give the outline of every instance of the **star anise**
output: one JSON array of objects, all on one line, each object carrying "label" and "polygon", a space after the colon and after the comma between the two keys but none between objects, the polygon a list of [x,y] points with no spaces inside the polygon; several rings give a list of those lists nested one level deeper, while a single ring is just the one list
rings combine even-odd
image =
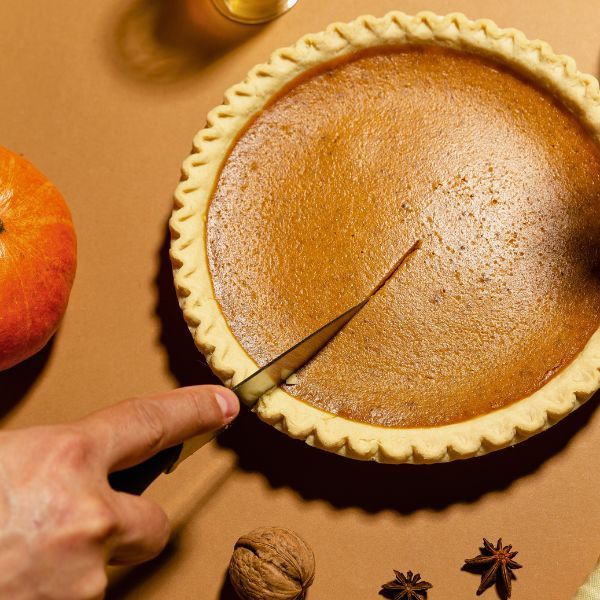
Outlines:
[{"label": "star anise", "polygon": [[395,580],[387,583],[383,585],[380,593],[394,600],[424,600],[427,596],[427,590],[433,587],[429,582],[423,581],[418,573],[413,575],[412,571],[408,571],[405,575],[398,571],[394,570],[395,576]]},{"label": "star anise", "polygon": [[498,590],[503,598],[507,599],[511,597],[512,580],[514,577],[512,570],[522,568],[522,565],[513,560],[519,552],[512,551],[512,545],[503,547],[501,538],[498,540],[495,548],[488,540],[484,538],[482,552],[479,556],[471,559],[465,559],[465,564],[470,568],[479,572],[483,570],[481,577],[481,582],[476,595],[482,594],[488,588],[496,583]]}]

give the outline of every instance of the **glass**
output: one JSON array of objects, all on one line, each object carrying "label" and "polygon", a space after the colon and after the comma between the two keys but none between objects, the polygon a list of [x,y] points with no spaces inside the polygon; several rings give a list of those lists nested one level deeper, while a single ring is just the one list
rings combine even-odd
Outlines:
[{"label": "glass", "polygon": [[295,5],[298,0],[213,0],[214,4],[221,13],[228,18],[242,23],[253,24],[263,23],[274,19],[284,13]]}]

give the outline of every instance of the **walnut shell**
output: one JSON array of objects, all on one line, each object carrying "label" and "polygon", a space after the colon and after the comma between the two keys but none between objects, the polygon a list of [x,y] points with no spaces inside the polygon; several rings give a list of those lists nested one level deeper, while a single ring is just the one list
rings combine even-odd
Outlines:
[{"label": "walnut shell", "polygon": [[239,538],[235,545],[229,568],[229,574],[232,585],[242,600],[302,600],[305,596],[307,588],[312,584],[314,578],[315,564],[314,554],[306,542],[297,534],[289,529],[274,527],[264,527],[255,530]]}]

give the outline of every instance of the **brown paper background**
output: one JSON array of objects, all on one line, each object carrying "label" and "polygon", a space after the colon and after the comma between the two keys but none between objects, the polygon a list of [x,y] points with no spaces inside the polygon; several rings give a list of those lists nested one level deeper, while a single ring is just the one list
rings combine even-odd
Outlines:
[{"label": "brown paper background", "polygon": [[[0,143],[29,157],[60,187],[72,209],[79,238],[79,268],[67,316],[52,346],[32,360],[0,376],[0,394],[4,427],[15,427],[76,417],[127,396],[212,380],[190,340],[175,303],[166,254],[166,224],[181,163],[208,110],[221,100],[223,91],[276,48],[336,20],[348,20],[366,12],[380,15],[391,9],[448,11],[461,10],[473,18],[488,17],[550,42],[556,51],[573,55],[582,70],[598,74],[600,45],[600,3],[590,0],[404,0],[302,0],[287,16],[260,29],[230,25],[197,0],[203,23],[191,25],[177,0],[52,0],[3,0],[0,4]],[[600,413],[597,397],[553,429],[513,449],[461,463],[420,467],[361,464],[311,449],[246,416],[218,442],[198,453],[171,476],[164,476],[146,493],[163,504],[176,525],[173,543],[162,556],[146,566],[113,572],[109,598],[148,599],[233,599],[223,578],[236,537],[257,526],[275,524],[294,528],[310,542],[317,557],[317,574],[310,600],[376,599],[380,583],[391,579],[392,568],[417,571],[434,584],[430,600],[474,599],[479,577],[461,571],[462,558],[474,555],[483,535],[513,543],[525,568],[518,572],[514,600],[563,600],[571,597],[600,554]],[[496,598],[492,589],[483,598]]]}]

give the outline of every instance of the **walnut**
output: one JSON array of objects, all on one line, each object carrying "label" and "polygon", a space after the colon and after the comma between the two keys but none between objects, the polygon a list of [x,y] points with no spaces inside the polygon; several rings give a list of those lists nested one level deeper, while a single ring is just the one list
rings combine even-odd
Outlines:
[{"label": "walnut", "polygon": [[301,600],[305,598],[306,591],[313,581],[315,568],[314,554],[306,542],[294,532],[288,529],[273,527],[263,527],[255,530],[241,537],[235,545],[229,568],[229,574],[232,585],[242,600]]}]

